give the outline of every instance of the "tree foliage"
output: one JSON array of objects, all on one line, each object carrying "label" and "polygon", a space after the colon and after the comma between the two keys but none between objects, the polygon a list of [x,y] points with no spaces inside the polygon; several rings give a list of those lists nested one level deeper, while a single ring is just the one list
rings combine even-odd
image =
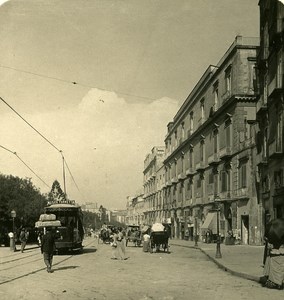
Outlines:
[{"label": "tree foliage", "polygon": [[58,201],[66,200],[66,195],[61,188],[60,183],[59,184],[58,180],[55,180],[52,185],[51,190],[48,195],[48,200],[51,201],[57,200]]},{"label": "tree foliage", "polygon": [[6,226],[11,227],[11,211],[14,210],[16,211],[15,225],[17,229],[22,226],[34,227],[35,222],[38,220],[39,216],[42,212],[47,203],[47,197],[40,193],[39,189],[34,186],[29,177],[24,179],[10,175],[6,175],[0,174],[0,221],[2,226]]}]

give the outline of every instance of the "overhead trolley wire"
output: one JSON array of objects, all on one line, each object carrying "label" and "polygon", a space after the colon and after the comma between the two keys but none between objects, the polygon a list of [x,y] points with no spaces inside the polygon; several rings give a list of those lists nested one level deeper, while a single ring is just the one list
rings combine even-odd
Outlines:
[{"label": "overhead trolley wire", "polygon": [[35,173],[35,171],[32,171],[34,170],[30,167],[29,166],[27,163],[25,163],[23,159],[19,157],[19,156],[16,152],[12,151],[5,147],[1,145],[0,146],[0,147],[9,152],[15,155],[29,170],[42,182],[48,187],[51,188],[40,176]]},{"label": "overhead trolley wire", "polygon": [[81,194],[83,196],[74,178],[67,163],[66,158],[64,161],[68,171],[77,189]]},{"label": "overhead trolley wire", "polygon": [[[80,86],[90,88],[97,88],[104,91],[108,91],[107,89],[84,84],[77,81],[73,81],[60,78],[46,75],[33,72],[15,68],[7,66],[1,65],[0,64],[0,68],[3,68],[10,69],[15,71],[24,73],[32,75],[39,77],[45,78],[62,82],[66,83]],[[155,99],[150,97],[132,94],[131,94],[116,90],[115,92],[118,94],[126,96],[144,99],[153,101],[157,99]]]},{"label": "overhead trolley wire", "polygon": [[[0,96],[0,100],[4,103],[15,113],[27,124],[37,133],[47,142],[55,149],[60,153],[63,161],[63,174],[64,188],[64,192],[67,196],[66,190],[65,177],[65,170],[64,166],[66,165],[67,168],[76,187],[81,194],[82,195],[76,182],[72,174],[68,165],[67,164],[66,160],[63,155],[63,151],[61,150],[57,147],[42,134],[33,126],[25,119],[10,105]],[[2,146],[1,147],[17,156],[17,153],[10,150]],[[33,172],[36,176],[38,176],[37,175]],[[22,159],[18,157],[20,160]],[[22,162],[25,164],[23,161]]]},{"label": "overhead trolley wire", "polygon": [[51,142],[43,135],[34,127],[25,119],[10,105],[1,97],[0,96],[0,100],[4,103],[15,113],[27,124],[35,131],[44,139],[53,147],[58,151],[60,152],[62,150],[60,150]]}]

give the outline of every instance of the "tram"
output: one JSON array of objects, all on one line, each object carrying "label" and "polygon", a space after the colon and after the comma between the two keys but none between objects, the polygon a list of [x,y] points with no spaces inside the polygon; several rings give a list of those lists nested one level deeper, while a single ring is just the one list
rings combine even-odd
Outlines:
[{"label": "tram", "polygon": [[83,220],[83,214],[80,206],[76,205],[75,200],[66,200],[62,201],[54,201],[49,203],[50,205],[44,208],[44,214],[52,214],[56,216],[56,220],[60,221],[61,225],[56,228],[57,234],[56,233],[57,238],[55,243],[57,252],[69,251],[82,250],[83,248],[82,244],[84,235]]}]

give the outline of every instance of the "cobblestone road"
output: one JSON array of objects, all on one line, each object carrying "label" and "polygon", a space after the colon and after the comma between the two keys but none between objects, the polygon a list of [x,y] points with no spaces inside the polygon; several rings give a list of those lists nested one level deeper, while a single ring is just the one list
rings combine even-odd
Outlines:
[{"label": "cobblestone road", "polygon": [[265,289],[255,282],[233,276],[221,270],[202,253],[198,250],[172,246],[170,254],[162,253],[143,253],[141,248],[131,246],[127,248],[129,259],[125,261],[120,261],[111,260],[111,246],[102,244],[98,244],[97,240],[89,238],[85,242],[84,254],[74,255],[54,255],[54,273],[49,274],[45,270],[39,248],[1,259],[0,280],[0,299],[6,300],[11,299],[48,299],[73,300],[77,299],[142,300],[152,299],[156,300],[211,299],[256,299],[260,300],[275,299],[283,298],[283,291]]}]

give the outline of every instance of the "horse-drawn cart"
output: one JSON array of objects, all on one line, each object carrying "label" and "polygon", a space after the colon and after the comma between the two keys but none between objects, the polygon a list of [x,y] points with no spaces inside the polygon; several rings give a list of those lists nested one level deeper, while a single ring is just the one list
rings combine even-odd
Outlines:
[{"label": "horse-drawn cart", "polygon": [[163,225],[159,223],[156,223],[152,225],[150,236],[150,253],[162,251],[160,250],[163,249],[163,251],[169,253],[169,246],[168,242],[169,238],[169,235],[166,229]]}]

